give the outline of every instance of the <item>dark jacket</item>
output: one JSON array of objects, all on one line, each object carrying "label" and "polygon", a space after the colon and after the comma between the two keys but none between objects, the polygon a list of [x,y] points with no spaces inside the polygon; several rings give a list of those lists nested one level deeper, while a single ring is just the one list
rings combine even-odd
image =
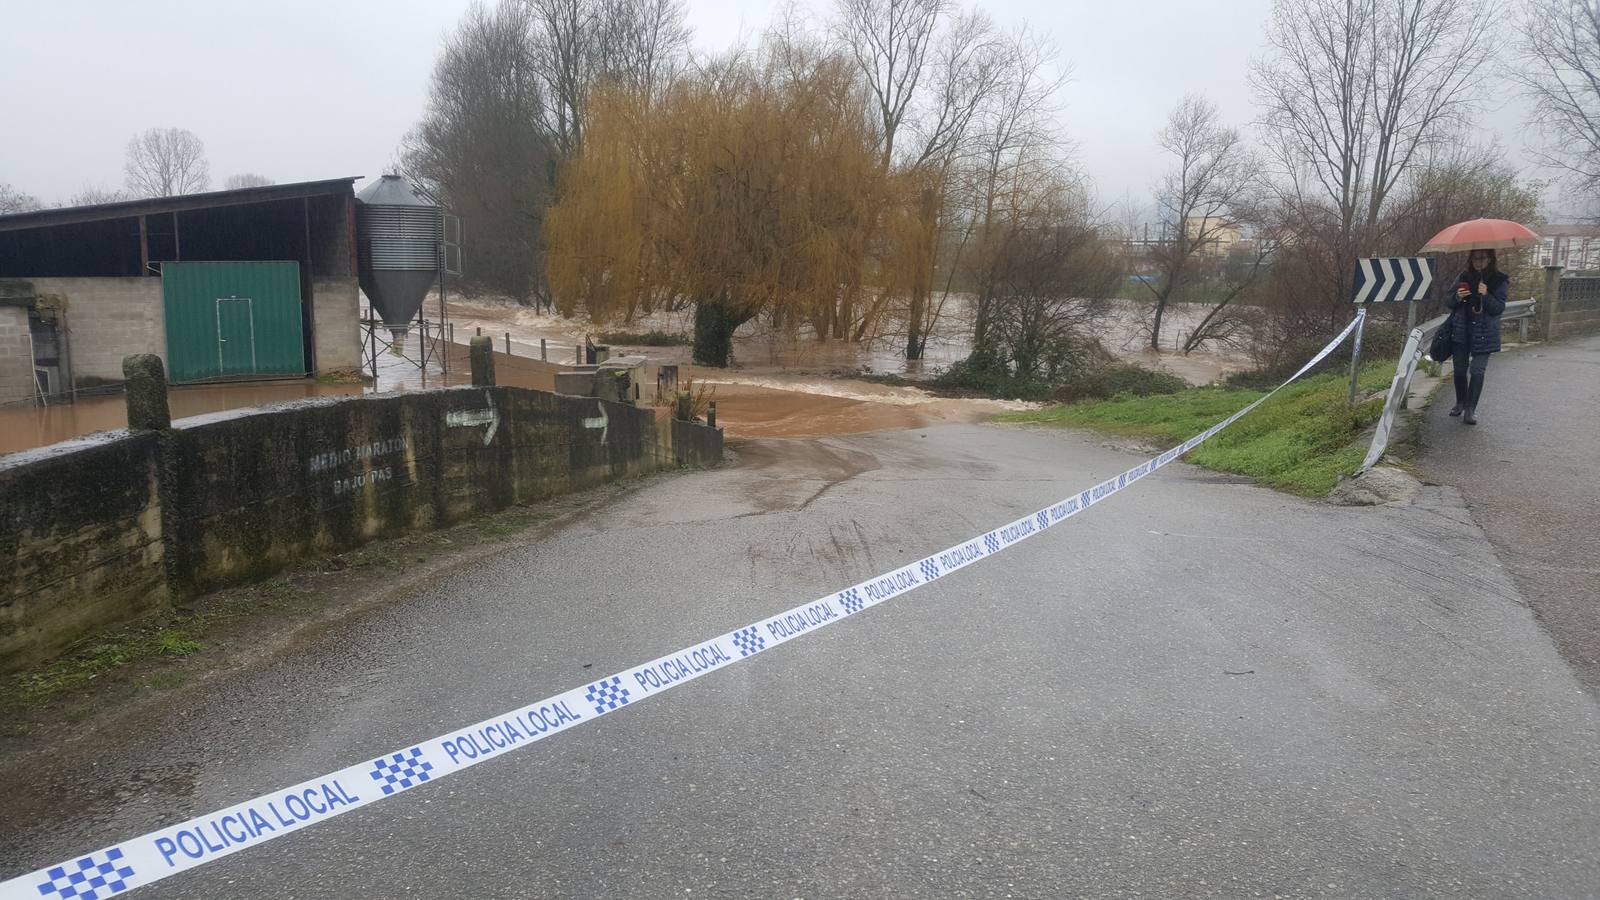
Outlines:
[{"label": "dark jacket", "polygon": [[[1509,277],[1499,272],[1488,273],[1486,278],[1480,273],[1469,268],[1447,287],[1446,304],[1452,314],[1451,324],[1453,340],[1457,346],[1469,346],[1472,353],[1488,353],[1501,351],[1501,317],[1507,302],[1509,290]],[[1456,296],[1457,285],[1466,282],[1473,293],[1463,300]],[[1481,297],[1477,294],[1479,282],[1488,281],[1488,292]]]}]

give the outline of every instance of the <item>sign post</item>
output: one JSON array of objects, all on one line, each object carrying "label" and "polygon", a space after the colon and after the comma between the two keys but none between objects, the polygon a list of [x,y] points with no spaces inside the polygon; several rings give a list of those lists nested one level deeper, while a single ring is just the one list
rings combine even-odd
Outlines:
[{"label": "sign post", "polygon": [[[1354,406],[1361,356],[1362,337],[1368,307],[1375,303],[1406,301],[1409,305],[1427,297],[1434,277],[1433,259],[1424,257],[1398,257],[1394,258],[1365,258],[1357,260],[1353,280],[1353,302],[1361,307],[1354,339],[1350,377],[1348,404]],[[1414,315],[1414,304],[1408,310],[1408,323]]]}]

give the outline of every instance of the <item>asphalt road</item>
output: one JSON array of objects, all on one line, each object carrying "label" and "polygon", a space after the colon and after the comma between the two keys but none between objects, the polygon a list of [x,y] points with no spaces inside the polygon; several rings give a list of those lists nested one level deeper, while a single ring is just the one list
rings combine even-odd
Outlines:
[{"label": "asphalt road", "polygon": [[[1452,489],[1430,488],[1413,508],[1352,509],[1306,502],[1178,464],[1034,539],[890,603],[521,751],[140,890],[147,897],[632,897],[1591,896],[1600,878],[1600,710],[1574,680]],[[6,772],[0,796],[39,813],[0,838],[0,875],[9,876],[382,754],[704,639],[910,561],[1069,495],[1129,466],[1135,459],[1066,432],[947,426],[833,439],[745,444],[736,465],[654,481],[614,508],[300,642],[295,650],[120,734],[85,736],[36,769]]]},{"label": "asphalt road", "polygon": [[1424,423],[1421,469],[1432,479],[1459,487],[1473,514],[1563,655],[1592,694],[1600,698],[1600,335],[1494,355],[1488,370],[1476,427],[1447,416],[1453,391],[1443,388]]}]

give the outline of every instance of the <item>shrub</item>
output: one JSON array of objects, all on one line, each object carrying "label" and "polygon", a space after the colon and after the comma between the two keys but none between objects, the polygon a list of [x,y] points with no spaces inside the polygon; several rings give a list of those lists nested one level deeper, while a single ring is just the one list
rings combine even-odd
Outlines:
[{"label": "shrub", "polygon": [[1057,389],[1052,397],[1056,402],[1071,403],[1087,400],[1108,399],[1119,396],[1145,396],[1176,393],[1188,386],[1183,379],[1170,373],[1152,370],[1129,364],[1105,367]]},{"label": "shrub", "polygon": [[607,332],[599,335],[600,342],[609,345],[634,346],[684,346],[690,344],[690,338],[684,335],[668,333],[656,330],[642,333],[620,332]]}]

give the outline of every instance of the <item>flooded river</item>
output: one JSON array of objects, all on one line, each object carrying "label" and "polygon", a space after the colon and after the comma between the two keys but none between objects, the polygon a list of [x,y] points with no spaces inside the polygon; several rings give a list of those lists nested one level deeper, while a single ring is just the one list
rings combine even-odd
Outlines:
[{"label": "flooded river", "polygon": [[[907,361],[892,337],[860,343],[820,342],[749,323],[735,335],[735,365],[726,371],[692,366],[688,347],[613,347],[613,355],[636,354],[652,360],[646,377],[654,379],[654,365],[675,364],[717,400],[719,421],[731,438],[807,437],[913,427],[948,421],[968,422],[1028,404],[1004,401],[938,398],[912,387],[892,387],[848,377],[860,373],[891,373],[914,379],[932,375],[970,353],[967,324],[950,314],[930,341],[926,360]],[[455,298],[449,302],[455,342],[447,356],[437,351],[423,368],[420,336],[413,330],[397,353],[380,352],[376,381],[340,383],[302,379],[173,387],[169,395],[173,419],[318,397],[415,390],[470,382],[466,343],[479,330],[495,339],[498,383],[550,391],[557,371],[573,362],[586,336],[620,328],[560,318],[507,302]],[[14,406],[0,408],[0,454],[33,448],[91,433],[126,427],[125,400],[118,394],[80,396],[77,402],[46,407]],[[1249,365],[1238,352],[1151,353],[1139,336],[1140,311],[1134,304],[1121,304],[1106,318],[1100,340],[1115,356],[1152,368],[1165,368],[1193,383],[1207,383]],[[656,330],[683,335],[693,329],[688,313],[659,314],[626,327],[633,332]],[[1204,310],[1177,304],[1169,314],[1173,335],[1193,327]],[[541,338],[549,361],[540,361]]]}]

